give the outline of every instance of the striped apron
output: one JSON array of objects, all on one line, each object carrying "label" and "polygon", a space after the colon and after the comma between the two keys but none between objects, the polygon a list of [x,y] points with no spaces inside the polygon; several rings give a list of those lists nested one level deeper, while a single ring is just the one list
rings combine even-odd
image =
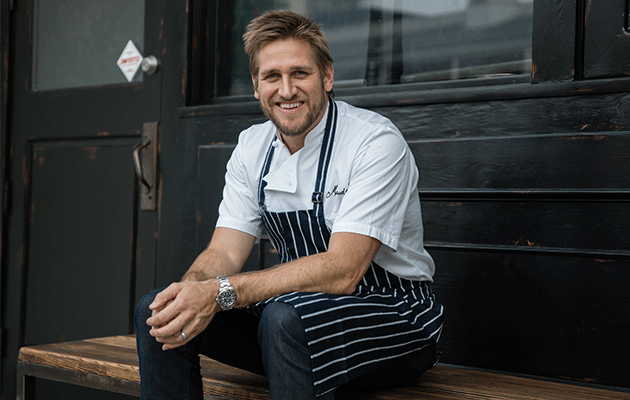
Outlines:
[{"label": "striped apron", "polygon": [[[437,342],[442,328],[443,312],[442,306],[435,302],[430,282],[414,281],[400,278],[372,262],[369,268],[352,295],[336,295],[321,293],[290,293],[263,301],[249,307],[250,311],[259,316],[266,304],[276,301],[287,303],[295,307],[304,323],[311,357],[316,395],[322,395],[346,383],[354,378],[383,367],[401,357],[407,356]],[[336,131],[337,105],[331,100],[318,165],[317,177],[312,198],[313,209],[283,212],[270,212],[265,209],[265,189],[266,183],[263,178],[269,171],[274,151],[273,145],[269,146],[259,180],[258,200],[262,219],[273,245],[277,250],[283,263],[305,256],[326,251],[331,233],[325,222],[323,210],[323,194]]]}]

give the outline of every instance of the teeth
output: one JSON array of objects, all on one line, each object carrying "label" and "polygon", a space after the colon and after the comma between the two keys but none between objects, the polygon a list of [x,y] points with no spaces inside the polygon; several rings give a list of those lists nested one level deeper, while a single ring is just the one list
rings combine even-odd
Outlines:
[{"label": "teeth", "polygon": [[296,108],[300,106],[300,103],[294,103],[290,104],[280,104],[280,107],[284,109],[289,109]]}]

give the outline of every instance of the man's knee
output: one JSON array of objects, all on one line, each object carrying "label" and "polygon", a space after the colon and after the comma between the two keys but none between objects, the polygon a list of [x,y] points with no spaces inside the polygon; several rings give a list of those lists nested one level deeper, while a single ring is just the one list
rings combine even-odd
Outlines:
[{"label": "man's knee", "polygon": [[135,313],[135,323],[137,331],[146,326],[146,320],[151,317],[152,313],[149,307],[154,300],[157,295],[162,289],[158,289],[150,292],[141,298],[136,308]]}]

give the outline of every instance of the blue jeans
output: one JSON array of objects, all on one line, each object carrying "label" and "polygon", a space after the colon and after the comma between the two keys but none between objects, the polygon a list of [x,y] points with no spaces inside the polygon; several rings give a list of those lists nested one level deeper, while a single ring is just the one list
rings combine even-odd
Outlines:
[{"label": "blue jeans", "polygon": [[[149,306],[160,290],[156,290],[142,298],[137,308],[135,317],[138,355],[140,360],[141,400],[182,399],[203,399],[199,354],[203,354],[217,361],[267,377],[269,383],[270,399],[307,399],[334,400],[334,391],[319,397],[315,396],[309,351],[304,327],[299,315],[292,305],[276,302],[266,306],[260,319],[243,310],[234,310],[218,313],[205,331],[181,347],[163,352],[160,344],[148,333],[150,328],[145,321],[152,315]],[[351,389],[367,389],[410,384],[435,363],[435,345],[419,357],[396,363],[396,367],[387,367],[351,382],[346,386]]]},{"label": "blue jeans", "polygon": [[[141,390],[141,399],[203,399],[199,360],[199,354],[203,354],[217,361],[267,377],[270,384],[270,399],[315,399],[309,352],[306,343],[306,335],[300,317],[292,306],[281,303],[274,303],[267,306],[260,319],[241,309],[218,313],[205,331],[183,346],[172,350],[162,351],[161,344],[148,334],[150,328],[145,321],[152,315],[148,307],[160,290],[156,290],[142,298],[136,310],[135,320],[136,324],[137,345],[140,362]],[[317,399],[335,399],[331,394]]]}]

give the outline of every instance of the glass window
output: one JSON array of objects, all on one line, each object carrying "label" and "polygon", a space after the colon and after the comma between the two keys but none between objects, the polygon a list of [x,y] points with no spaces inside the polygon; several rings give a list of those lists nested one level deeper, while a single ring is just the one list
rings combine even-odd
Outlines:
[{"label": "glass window", "polygon": [[[127,79],[116,64],[128,41],[132,40],[142,54],[143,48],[144,24],[144,0],[72,1],[52,1],[34,0],[33,58],[32,87],[34,91],[109,84],[126,83]],[[135,77],[136,81],[142,80],[142,73],[137,73]]]},{"label": "glass window", "polygon": [[289,9],[310,17],[320,23],[329,40],[335,71],[335,87],[354,87],[475,78],[511,74],[525,74],[530,73],[533,0],[326,0],[322,1],[292,0],[262,1],[238,0],[223,4],[219,9],[218,45],[216,92],[217,97],[252,93],[252,85],[248,70],[248,62],[243,50],[241,39],[245,26],[254,17],[269,9]]},{"label": "glass window", "polygon": [[626,0],[625,4],[619,1],[602,1],[596,2],[589,6],[588,15],[584,22],[584,64],[583,78],[604,78],[627,77],[629,72],[630,58],[630,34],[628,30],[628,14],[630,10],[630,0]]}]

